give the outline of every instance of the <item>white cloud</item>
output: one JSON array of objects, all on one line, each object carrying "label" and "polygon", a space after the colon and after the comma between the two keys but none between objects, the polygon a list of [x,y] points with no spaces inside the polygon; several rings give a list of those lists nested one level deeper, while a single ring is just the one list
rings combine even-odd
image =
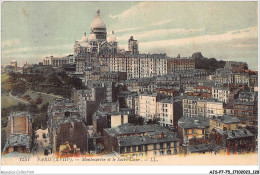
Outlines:
[{"label": "white cloud", "polygon": [[10,40],[2,41],[2,48],[6,47],[10,47],[19,45],[20,43],[20,39],[14,39]]},{"label": "white cloud", "polygon": [[[177,39],[165,40],[156,41],[146,42],[139,42],[140,44],[140,48],[152,48],[159,47],[163,48],[164,47],[175,46],[188,45],[190,44],[195,45],[201,43],[208,43],[221,42],[225,42],[237,39],[241,39],[256,38],[258,37],[258,31],[257,27],[253,27],[251,28],[243,29],[239,30],[239,32],[234,33],[234,31],[229,31],[223,34],[211,35],[206,35],[193,37]],[[249,32],[245,32],[244,30],[249,30]]]},{"label": "white cloud", "polygon": [[150,26],[157,26],[167,24],[173,21],[169,19],[168,19],[166,20],[165,20],[157,22],[151,24]]},{"label": "white cloud", "polygon": [[122,20],[123,18],[123,20],[128,18],[129,17],[139,13],[146,9],[147,6],[146,6],[148,2],[141,2],[137,4],[138,5],[133,6],[130,8],[126,10],[120,14],[114,15],[109,15],[110,18],[115,19]]},{"label": "white cloud", "polygon": [[146,26],[140,27],[134,27],[119,29],[115,29],[115,31],[114,29],[115,33],[120,33],[124,32],[133,31],[137,30],[144,29],[151,26],[158,26],[166,24],[171,22],[173,20],[168,19],[166,20],[165,20],[153,23],[145,27]]},{"label": "white cloud", "polygon": [[127,26],[131,27],[138,26],[161,25],[170,23],[171,28],[204,28],[211,32],[223,32],[229,30],[233,30],[241,28],[245,28],[251,26],[257,25],[257,10],[255,2],[187,2],[138,2],[133,6],[127,9],[121,13],[114,15],[110,15],[110,18],[114,19],[116,24],[119,26]]},{"label": "white cloud", "polygon": [[116,32],[114,33],[119,33],[124,32],[137,30],[146,28],[144,27],[132,27],[132,28],[118,29],[113,30]]},{"label": "white cloud", "polygon": [[[139,42],[142,42],[142,40],[146,39],[150,39],[157,38],[158,40],[158,37],[163,38],[171,36],[172,37],[177,34],[179,35],[182,34],[189,34],[197,32],[200,32],[204,30],[205,29],[188,29],[180,28],[178,29],[162,29],[147,31],[140,32],[133,34],[131,35],[133,35],[135,39],[139,40]],[[132,34],[127,34],[117,37],[118,41],[125,41],[130,38],[128,37]]]},{"label": "white cloud", "polygon": [[16,54],[20,53],[33,52],[44,51],[48,52],[50,50],[60,50],[58,49],[62,50],[71,49],[72,51],[73,45],[71,44],[64,44],[66,45],[54,46],[46,46],[28,47],[12,49],[2,50],[2,54]]}]

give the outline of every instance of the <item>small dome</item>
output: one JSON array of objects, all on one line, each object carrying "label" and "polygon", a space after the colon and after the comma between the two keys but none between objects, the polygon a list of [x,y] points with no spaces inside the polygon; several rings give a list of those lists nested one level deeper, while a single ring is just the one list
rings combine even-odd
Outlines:
[{"label": "small dome", "polygon": [[91,25],[91,29],[98,28],[106,29],[106,26],[104,22],[101,18],[100,16],[100,12],[98,8],[96,15],[96,16],[92,22]]},{"label": "small dome", "polygon": [[81,42],[85,42],[83,43],[88,42],[88,38],[87,37],[85,32],[80,41]]},{"label": "small dome", "polygon": [[114,34],[114,31],[112,31],[112,33],[108,39],[108,42],[117,42],[116,38]]},{"label": "small dome", "polygon": [[95,34],[91,33],[89,36],[88,41],[91,42],[96,41],[96,37]]}]

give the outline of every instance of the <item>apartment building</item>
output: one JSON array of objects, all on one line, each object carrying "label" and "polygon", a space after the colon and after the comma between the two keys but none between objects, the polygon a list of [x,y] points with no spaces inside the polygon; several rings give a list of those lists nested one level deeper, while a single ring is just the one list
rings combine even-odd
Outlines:
[{"label": "apartment building", "polygon": [[150,93],[146,92],[144,93],[140,93],[139,96],[139,108],[138,113],[139,111],[139,116],[143,117],[145,120],[149,120],[149,119],[153,120],[156,116],[157,112],[156,103],[157,97],[157,93]]},{"label": "apartment building", "polygon": [[168,61],[167,70],[168,68],[168,73],[179,72],[177,71],[191,70],[195,69],[195,58],[194,60],[191,56],[190,58],[184,57],[181,58],[179,57],[175,58],[174,58]]},{"label": "apartment building", "polygon": [[214,86],[213,88],[212,86],[212,96],[213,98],[219,100],[217,101],[221,101],[225,103],[225,104],[229,103],[229,97],[231,93],[229,88],[227,87],[218,87]]},{"label": "apartment building", "polygon": [[137,125],[137,126],[126,124],[113,128],[105,129],[104,134],[104,143],[106,152],[112,152],[114,151],[122,157],[127,160],[135,160],[150,157],[160,156],[167,155],[178,154],[180,146],[178,138],[175,133],[170,131],[165,128],[155,124],[151,125]]},{"label": "apartment building", "polygon": [[183,112],[182,111],[182,100],[177,98],[172,98],[172,97],[170,98],[165,98],[161,100],[157,101],[157,116],[160,120],[160,125],[169,128],[174,128],[177,124],[178,120],[182,117]]},{"label": "apartment building", "polygon": [[198,97],[190,96],[186,96],[184,97],[183,98],[182,102],[183,112],[183,116],[190,117],[197,117],[197,102],[199,99]]},{"label": "apartment building", "polygon": [[199,116],[200,117],[189,117],[183,116],[178,122],[178,132],[181,139],[182,137],[182,142],[180,143],[188,144],[190,140],[195,138],[198,139],[207,139],[209,135],[209,120],[208,118]]},{"label": "apartment building", "polygon": [[13,112],[9,115],[6,130],[6,137],[7,139],[3,149],[3,153],[1,154],[5,154],[13,152],[26,153],[30,153],[31,151],[32,137],[33,133],[32,128],[32,116],[27,112]]},{"label": "apartment building", "polygon": [[238,127],[241,122],[236,116],[228,115],[222,115],[224,116],[219,116],[217,117],[213,116],[210,120],[210,131],[214,130],[212,129],[218,130],[222,130],[224,131],[229,130],[233,130],[238,129]]}]

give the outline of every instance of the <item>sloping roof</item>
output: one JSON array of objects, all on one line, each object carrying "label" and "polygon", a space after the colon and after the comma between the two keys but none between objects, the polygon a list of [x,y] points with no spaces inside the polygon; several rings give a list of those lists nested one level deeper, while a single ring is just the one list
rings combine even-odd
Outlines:
[{"label": "sloping roof", "polygon": [[184,116],[180,118],[178,122],[179,127],[183,128],[183,129],[200,128],[208,128],[209,126],[209,119],[205,117],[186,117]]},{"label": "sloping roof", "polygon": [[146,125],[137,125],[135,126],[128,123],[126,124],[124,124],[117,127],[112,128],[108,128],[104,129],[108,134],[113,135],[120,135],[131,134],[138,133],[153,132],[157,131],[158,132],[170,132],[167,129],[161,126],[156,124]]},{"label": "sloping roof", "polygon": [[212,90],[212,87],[206,86],[195,86],[197,87],[193,87],[193,89],[205,89]]},{"label": "sloping roof", "polygon": [[189,145],[187,149],[188,149],[188,151],[192,153],[201,152],[214,151],[218,151],[220,150],[220,146],[215,144],[202,144],[198,145]]},{"label": "sloping roof", "polygon": [[13,112],[9,115],[12,117],[20,117],[25,116],[29,118],[30,119],[32,119],[32,117],[30,113],[23,111],[19,111],[21,112]]},{"label": "sloping roof", "polygon": [[222,116],[214,117],[211,119],[225,124],[234,123],[238,123],[241,121],[235,116],[229,115],[226,115]]},{"label": "sloping roof", "polygon": [[18,135],[14,135],[8,138],[4,147],[4,150],[10,147],[17,146],[24,146],[28,149],[30,148],[31,140],[31,139],[30,135],[20,134],[16,134]]},{"label": "sloping roof", "polygon": [[243,100],[239,98],[235,100],[234,99],[234,104],[237,105],[239,104],[244,105],[250,105],[250,106],[254,105],[254,101],[243,101]]},{"label": "sloping roof", "polygon": [[118,142],[119,146],[126,146],[137,145],[141,145],[157,143],[161,143],[173,141],[178,141],[178,139],[176,135],[172,133],[168,133],[168,134],[161,138],[154,138],[147,135],[143,136],[134,136],[122,137],[118,138]]},{"label": "sloping roof", "polygon": [[229,130],[225,131],[217,129],[217,132],[222,135],[225,136],[226,136],[227,139],[234,139],[238,138],[251,137],[255,135],[253,134],[249,131],[246,129],[245,129]]},{"label": "sloping roof", "polygon": [[54,120],[53,123],[53,128],[56,128],[57,129],[60,125],[68,123],[76,123],[80,122],[84,123],[82,118],[78,116],[73,116],[75,115],[71,116],[70,116],[61,120]]}]

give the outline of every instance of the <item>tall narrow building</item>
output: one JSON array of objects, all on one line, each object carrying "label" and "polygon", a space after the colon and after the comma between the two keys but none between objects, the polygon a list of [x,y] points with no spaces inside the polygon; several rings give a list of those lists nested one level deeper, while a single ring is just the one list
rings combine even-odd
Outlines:
[{"label": "tall narrow building", "polygon": [[135,41],[132,35],[128,41],[128,51],[129,51],[133,54],[138,54],[139,53],[138,48],[138,42],[136,39]]}]

